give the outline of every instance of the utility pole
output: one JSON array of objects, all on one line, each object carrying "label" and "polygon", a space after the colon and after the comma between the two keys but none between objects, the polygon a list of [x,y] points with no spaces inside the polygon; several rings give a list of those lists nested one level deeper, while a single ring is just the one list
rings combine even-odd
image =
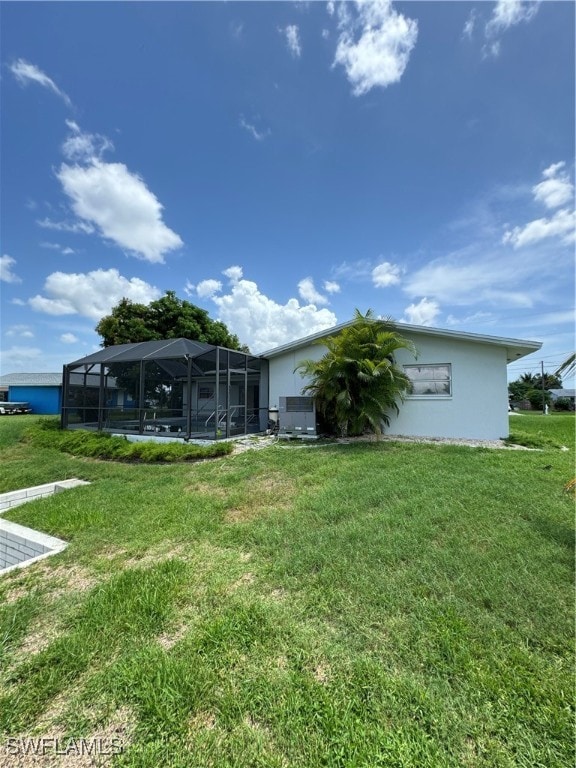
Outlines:
[{"label": "utility pole", "polygon": [[546,394],[544,375],[544,363],[545,362],[541,361],[541,375],[542,397],[542,409],[543,415],[546,415],[546,399],[545,392]]}]

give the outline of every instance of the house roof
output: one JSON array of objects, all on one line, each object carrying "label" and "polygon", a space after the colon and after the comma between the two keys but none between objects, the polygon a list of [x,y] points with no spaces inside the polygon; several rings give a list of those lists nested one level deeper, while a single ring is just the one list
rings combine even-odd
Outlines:
[{"label": "house roof", "polygon": [[[542,342],[494,336],[413,325],[405,323],[391,323],[395,328],[402,333],[419,336],[430,336],[474,343],[488,344],[505,347],[507,352],[507,362],[509,363],[534,352],[541,348]],[[262,357],[271,358],[281,355],[287,352],[308,346],[313,343],[329,336],[335,335],[355,321],[351,320],[289,343],[277,347],[262,353]]]},{"label": "house roof", "polygon": [[554,388],[549,390],[549,391],[554,399],[561,397],[576,398],[576,389],[570,389]]},{"label": "house roof", "polygon": [[0,376],[0,386],[60,386],[62,383],[62,372],[57,373],[11,373]]}]

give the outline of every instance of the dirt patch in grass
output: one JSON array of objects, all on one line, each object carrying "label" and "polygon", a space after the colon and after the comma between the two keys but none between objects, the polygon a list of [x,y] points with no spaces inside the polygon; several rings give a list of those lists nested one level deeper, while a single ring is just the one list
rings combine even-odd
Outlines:
[{"label": "dirt patch in grass", "polygon": [[60,633],[60,629],[57,622],[44,617],[24,638],[17,651],[16,656],[18,661],[40,652],[47,648],[50,643],[56,639]]},{"label": "dirt patch in grass", "polygon": [[208,482],[196,482],[184,488],[185,492],[208,496],[212,498],[217,497],[215,498],[224,499],[230,495],[230,490]]},{"label": "dirt patch in grass", "polygon": [[157,641],[162,648],[167,651],[172,649],[186,634],[189,627],[188,623],[184,623],[171,632],[167,632],[157,637]]},{"label": "dirt patch in grass", "polygon": [[82,592],[91,589],[100,579],[90,570],[78,564],[52,566],[45,560],[30,566],[25,577],[15,580],[14,584],[8,586],[8,591],[5,598],[5,603],[12,603],[30,594],[35,589],[47,594],[50,600],[54,600],[72,591]]},{"label": "dirt patch in grass", "polygon": [[278,472],[255,477],[250,483],[249,496],[241,503],[234,506],[226,512],[225,522],[234,523],[249,522],[263,512],[272,509],[280,510],[291,509],[297,488],[295,481]]},{"label": "dirt patch in grass", "polygon": [[132,554],[128,554],[127,549],[108,550],[100,555],[101,558],[110,561],[117,561],[121,564],[123,569],[127,569],[135,567],[146,567],[157,564],[166,560],[174,558],[190,559],[190,547],[182,543],[176,544],[172,542],[166,542],[160,546],[144,550],[140,553]]},{"label": "dirt patch in grass", "polygon": [[213,730],[216,725],[216,717],[214,713],[203,711],[195,713],[190,719],[189,724],[189,731],[208,730]]},{"label": "dirt patch in grass", "polygon": [[314,679],[322,685],[326,685],[329,681],[331,676],[331,670],[329,665],[324,662],[320,662],[315,668],[313,672]]},{"label": "dirt patch in grass", "polygon": [[228,591],[233,592],[241,587],[245,586],[249,586],[255,581],[255,577],[253,573],[248,572],[244,574],[229,587]]},{"label": "dirt patch in grass", "polygon": [[71,565],[63,565],[52,568],[48,566],[44,567],[42,584],[50,593],[50,598],[54,600],[72,591],[87,591],[96,585],[99,580],[94,573],[84,567],[77,564]]},{"label": "dirt patch in grass", "polygon": [[31,588],[25,584],[16,583],[16,584],[8,586],[8,590],[3,598],[4,604],[10,604],[19,600],[29,594]]}]

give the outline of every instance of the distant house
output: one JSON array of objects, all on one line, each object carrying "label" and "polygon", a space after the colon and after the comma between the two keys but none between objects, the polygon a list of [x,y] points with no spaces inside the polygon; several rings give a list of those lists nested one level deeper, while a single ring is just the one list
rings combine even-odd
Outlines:
[{"label": "distant house", "polygon": [[[0,376],[0,392],[4,393],[3,399],[12,402],[28,402],[34,414],[47,415],[56,415],[62,412],[63,373],[13,373]],[[98,378],[88,375],[88,385],[98,386]],[[81,374],[74,374],[73,383],[79,383],[81,379]],[[115,387],[114,382],[110,382],[108,387]]]},{"label": "distant house", "polygon": [[561,398],[565,398],[571,400],[573,410],[576,402],[576,389],[568,389],[556,388],[549,390],[552,404],[557,400]]},{"label": "distant house", "polygon": [[60,414],[62,403],[62,372],[58,373],[13,373],[0,376],[0,389],[6,393],[5,399],[12,402],[29,402],[34,414]]}]

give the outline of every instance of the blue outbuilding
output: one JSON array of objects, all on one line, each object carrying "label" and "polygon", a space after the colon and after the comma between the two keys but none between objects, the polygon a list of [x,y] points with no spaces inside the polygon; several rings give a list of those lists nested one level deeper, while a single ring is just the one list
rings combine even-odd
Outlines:
[{"label": "blue outbuilding", "polygon": [[5,392],[5,399],[11,402],[28,402],[34,414],[55,415],[60,413],[62,402],[62,372],[58,373],[13,373],[0,376],[0,391]]}]

